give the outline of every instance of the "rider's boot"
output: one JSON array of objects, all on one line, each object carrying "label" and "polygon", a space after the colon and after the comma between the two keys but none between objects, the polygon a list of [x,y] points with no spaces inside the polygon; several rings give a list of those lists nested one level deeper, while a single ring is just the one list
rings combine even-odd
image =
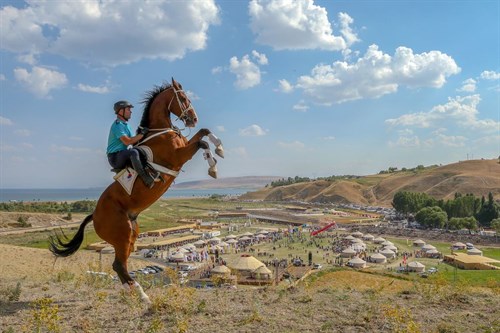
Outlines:
[{"label": "rider's boot", "polygon": [[148,188],[152,188],[154,185],[154,178],[149,175],[145,170],[140,160],[139,156],[132,154],[131,158],[130,159],[133,167],[142,179],[144,183]]}]

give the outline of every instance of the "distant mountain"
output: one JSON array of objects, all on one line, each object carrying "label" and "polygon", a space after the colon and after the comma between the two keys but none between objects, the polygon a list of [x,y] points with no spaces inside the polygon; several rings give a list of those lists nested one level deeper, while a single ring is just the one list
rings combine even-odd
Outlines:
[{"label": "distant mountain", "polygon": [[207,180],[193,181],[178,183],[172,186],[172,189],[219,189],[230,188],[253,189],[257,189],[262,188],[274,181],[275,181],[280,179],[284,177],[272,176],[248,176],[244,177],[231,177],[216,179]]},{"label": "distant mountain", "polygon": [[476,160],[464,161],[447,165],[427,168],[421,170],[401,171],[385,174],[380,174],[347,179],[321,180],[263,189],[255,192],[249,192],[241,196],[240,199],[255,200],[282,201],[326,202],[336,203],[354,203],[367,205],[390,206],[395,193],[401,191],[424,192],[438,199],[452,199],[456,192],[464,194],[471,193],[478,197],[483,196],[487,197],[490,191],[496,200],[500,200],[500,165],[497,159],[493,160]]}]

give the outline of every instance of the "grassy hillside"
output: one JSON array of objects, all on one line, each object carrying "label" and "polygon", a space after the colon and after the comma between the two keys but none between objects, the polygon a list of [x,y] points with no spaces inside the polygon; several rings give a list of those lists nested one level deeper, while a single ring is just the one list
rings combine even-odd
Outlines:
[{"label": "grassy hillside", "polygon": [[245,200],[295,200],[313,202],[354,203],[369,205],[389,206],[395,193],[399,191],[410,191],[426,193],[438,199],[452,199],[456,192],[464,193],[472,193],[477,196],[487,196],[489,192],[493,193],[495,200],[500,200],[500,164],[495,160],[477,160],[465,161],[442,166],[412,171],[402,171],[386,174],[364,176],[356,179],[343,179],[331,181],[321,180],[310,182],[262,189],[258,191],[247,193],[241,197]]}]

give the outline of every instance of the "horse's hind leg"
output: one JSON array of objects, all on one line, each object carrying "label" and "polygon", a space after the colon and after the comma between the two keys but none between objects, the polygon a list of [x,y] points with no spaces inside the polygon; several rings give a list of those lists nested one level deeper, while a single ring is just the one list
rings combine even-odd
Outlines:
[{"label": "horse's hind leg", "polygon": [[138,282],[132,279],[129,274],[128,271],[127,259],[131,251],[130,246],[123,246],[121,247],[115,247],[115,259],[112,266],[115,271],[120,279],[124,287],[131,290],[135,289],[139,294],[142,300],[147,303],[151,305],[151,301]]}]

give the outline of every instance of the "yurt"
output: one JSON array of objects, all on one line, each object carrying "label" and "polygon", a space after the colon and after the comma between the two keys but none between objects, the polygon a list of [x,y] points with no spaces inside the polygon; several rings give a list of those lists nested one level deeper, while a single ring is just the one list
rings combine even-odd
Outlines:
[{"label": "yurt", "polygon": [[184,253],[180,252],[176,252],[169,257],[169,261],[174,262],[183,262],[185,261],[185,257]]},{"label": "yurt", "polygon": [[207,242],[210,244],[219,244],[221,241],[221,239],[217,237],[214,237],[210,239]]},{"label": "yurt", "polygon": [[226,240],[238,238],[236,236],[231,234],[231,235],[226,236],[225,238]]},{"label": "yurt", "polygon": [[387,249],[393,251],[395,253],[399,252],[398,251],[397,247],[393,245],[390,245],[386,246],[382,249]]},{"label": "yurt", "polygon": [[356,238],[362,237],[363,235],[364,234],[359,231],[355,231],[357,232],[353,232],[351,235]]},{"label": "yurt", "polygon": [[270,280],[272,277],[272,271],[270,270],[265,266],[260,266],[260,267],[253,271],[252,273],[252,277],[257,278],[255,279]]},{"label": "yurt", "polygon": [[429,257],[433,258],[438,257],[439,257],[440,252],[436,249],[432,249],[427,251],[426,252],[426,256]]},{"label": "yurt", "polygon": [[356,251],[360,251],[361,249],[363,252],[366,248],[366,244],[362,242],[358,242],[360,243],[352,243],[350,247],[351,248],[355,250]]},{"label": "yurt", "polygon": [[370,256],[370,261],[376,263],[384,263],[388,260],[387,259],[384,255],[379,253],[376,253]]},{"label": "yurt", "polygon": [[206,244],[205,241],[201,240],[197,240],[199,241],[194,242],[194,245],[198,248],[203,248],[205,245]]},{"label": "yurt", "polygon": [[243,236],[249,237],[253,237],[253,234],[249,232],[245,232],[247,233],[244,233],[240,236],[242,236],[245,237]]},{"label": "yurt", "polygon": [[472,249],[467,250],[467,254],[470,255],[477,255],[482,256],[482,251],[476,248],[472,248]]},{"label": "yurt", "polygon": [[351,248],[346,248],[341,252],[340,256],[344,258],[352,258],[355,254],[356,256],[356,251]]},{"label": "yurt", "polygon": [[239,242],[235,239],[230,239],[225,242],[228,244],[234,244]]},{"label": "yurt", "polygon": [[115,251],[114,247],[110,246],[106,247],[105,247],[99,252],[102,254],[114,254],[115,252]]},{"label": "yurt", "polygon": [[349,240],[350,241],[354,239],[354,237],[350,235],[344,237],[345,240]]},{"label": "yurt", "polygon": [[429,244],[425,244],[422,248],[423,251],[427,252],[431,250],[436,250],[436,247],[432,246],[434,245]]},{"label": "yurt", "polygon": [[379,245],[385,246],[384,247],[388,246],[392,246],[395,245],[391,242],[387,240],[383,242]]},{"label": "yurt", "polygon": [[366,261],[357,257],[350,260],[349,259],[348,265],[354,268],[365,268],[366,266]]},{"label": "yurt", "polygon": [[360,239],[358,238],[354,238],[351,240],[350,241],[352,244],[357,243],[362,243],[364,242]]},{"label": "yurt", "polygon": [[362,236],[362,239],[366,241],[373,241],[375,237],[373,235],[369,234],[366,234]]},{"label": "yurt", "polygon": [[376,237],[378,238],[374,238],[373,241],[374,243],[379,244],[380,244],[386,241],[385,239],[381,237]]},{"label": "yurt", "polygon": [[422,247],[426,244],[425,241],[421,240],[422,239],[418,239],[414,241],[413,242],[413,246],[418,247]]},{"label": "yurt", "polygon": [[379,253],[383,255],[387,258],[395,258],[396,255],[395,252],[389,249],[383,249],[383,250],[379,252]]},{"label": "yurt", "polygon": [[229,276],[231,273],[231,271],[227,266],[223,265],[219,265],[212,269],[211,272],[213,275],[224,276]]},{"label": "yurt", "polygon": [[414,261],[409,263],[408,264],[408,271],[413,272],[424,272],[425,270],[425,265],[421,264],[420,262]]},{"label": "yurt", "polygon": [[228,267],[236,271],[240,274],[246,276],[251,276],[252,273],[258,268],[266,265],[254,257],[250,255],[246,254],[243,254],[233,262],[232,263],[228,263]]},{"label": "yurt", "polygon": [[453,244],[452,243],[452,247],[453,249],[462,250],[466,248],[466,244],[465,244],[461,242],[457,242]]}]

